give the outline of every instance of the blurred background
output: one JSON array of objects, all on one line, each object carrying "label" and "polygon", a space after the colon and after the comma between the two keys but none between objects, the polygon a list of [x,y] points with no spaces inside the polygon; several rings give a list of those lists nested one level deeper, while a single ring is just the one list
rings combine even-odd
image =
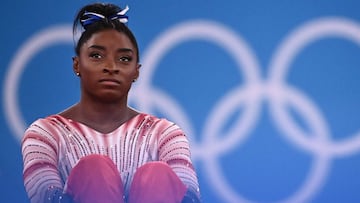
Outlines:
[{"label": "blurred background", "polygon": [[[259,0],[211,0],[153,1],[125,0],[121,1],[109,1],[124,7],[129,4],[129,25],[137,38],[140,47],[141,75],[131,91],[130,104],[136,108],[177,122],[186,132],[191,142],[193,160],[198,174],[203,201],[211,203],[274,202],[360,202],[360,91],[360,2],[355,0],[340,1],[314,0],[293,1],[289,0],[263,1]],[[40,0],[36,1],[16,0],[4,0],[2,6],[0,49],[1,114],[0,119],[0,190],[1,202],[28,202],[22,180],[22,161],[20,145],[23,131],[35,119],[56,113],[77,102],[79,98],[79,81],[72,71],[73,41],[71,26],[75,14],[80,7],[93,1],[80,0],[68,1]]]}]

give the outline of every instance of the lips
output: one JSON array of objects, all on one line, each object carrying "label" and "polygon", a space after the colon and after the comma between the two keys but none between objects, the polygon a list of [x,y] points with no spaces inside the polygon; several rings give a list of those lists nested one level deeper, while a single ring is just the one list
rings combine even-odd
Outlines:
[{"label": "lips", "polygon": [[112,78],[105,78],[98,81],[103,84],[114,85],[119,85],[120,83],[120,81]]}]

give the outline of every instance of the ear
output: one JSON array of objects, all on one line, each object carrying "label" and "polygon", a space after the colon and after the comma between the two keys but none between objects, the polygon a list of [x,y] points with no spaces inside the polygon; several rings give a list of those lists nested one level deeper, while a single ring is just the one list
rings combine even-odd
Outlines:
[{"label": "ear", "polygon": [[137,80],[139,76],[140,72],[141,65],[142,64],[138,63],[136,68],[136,72],[135,75],[134,80]]},{"label": "ear", "polygon": [[73,64],[73,70],[76,75],[79,75],[80,74],[79,65],[79,57],[78,56],[74,56],[73,58],[72,56]]}]

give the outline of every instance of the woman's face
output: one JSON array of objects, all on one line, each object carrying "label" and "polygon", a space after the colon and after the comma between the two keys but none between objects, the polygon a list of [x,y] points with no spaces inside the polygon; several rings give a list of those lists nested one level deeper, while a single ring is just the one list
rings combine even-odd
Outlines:
[{"label": "woman's face", "polygon": [[127,95],[133,81],[137,79],[139,75],[140,64],[137,63],[137,54],[134,46],[126,35],[115,30],[111,29],[95,33],[81,46],[79,56],[74,58],[73,64],[74,68],[74,71],[80,74],[82,91],[82,98],[87,98],[100,100],[106,102],[117,102],[123,99],[126,101]]}]

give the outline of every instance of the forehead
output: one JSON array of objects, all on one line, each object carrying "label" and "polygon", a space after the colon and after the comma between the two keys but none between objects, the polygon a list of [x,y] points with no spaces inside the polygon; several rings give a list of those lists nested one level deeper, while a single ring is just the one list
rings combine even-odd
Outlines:
[{"label": "forehead", "polygon": [[94,33],[84,44],[82,47],[85,48],[90,47],[94,45],[104,46],[104,47],[117,49],[118,48],[128,48],[134,50],[134,46],[131,42],[128,36],[124,33],[113,29],[108,29],[110,30],[105,30]]}]

